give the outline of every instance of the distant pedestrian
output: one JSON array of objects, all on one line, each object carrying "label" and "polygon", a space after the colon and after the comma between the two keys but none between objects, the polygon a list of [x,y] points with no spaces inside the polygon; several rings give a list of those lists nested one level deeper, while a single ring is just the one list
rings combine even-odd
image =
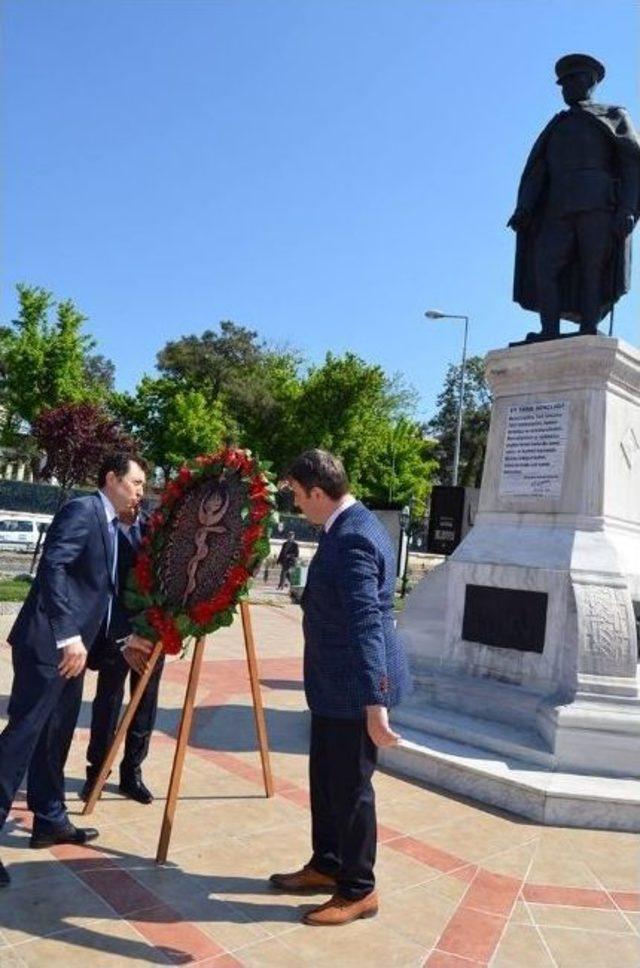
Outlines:
[{"label": "distant pedestrian", "polygon": [[295,535],[292,530],[287,534],[287,539],[282,546],[277,561],[281,568],[278,589],[284,589],[286,583],[291,584],[291,580],[290,576],[291,570],[295,565],[299,557],[299,547],[295,540]]}]

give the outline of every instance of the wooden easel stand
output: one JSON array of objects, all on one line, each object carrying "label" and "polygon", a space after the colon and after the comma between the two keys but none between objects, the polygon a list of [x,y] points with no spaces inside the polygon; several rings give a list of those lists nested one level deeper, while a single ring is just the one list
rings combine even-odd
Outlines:
[{"label": "wooden easel stand", "polygon": [[[161,864],[166,862],[178,798],[180,785],[192,723],[196,696],[206,641],[204,637],[196,640],[182,712],[156,856],[156,862]],[[240,608],[251,690],[255,724],[266,796],[271,797],[275,794],[271,769],[265,719],[259,680],[258,666],[248,602],[240,602]],[[151,653],[146,669],[138,683],[127,708],[121,719],[110,748],[82,812],[85,816],[92,812],[103,788],[152,673],[162,651],[162,643],[158,642]]]}]

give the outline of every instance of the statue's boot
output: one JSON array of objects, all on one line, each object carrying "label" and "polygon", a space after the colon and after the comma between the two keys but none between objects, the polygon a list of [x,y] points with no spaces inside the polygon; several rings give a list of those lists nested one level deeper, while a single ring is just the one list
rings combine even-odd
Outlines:
[{"label": "statue's boot", "polygon": [[557,318],[549,320],[541,316],[541,331],[538,337],[541,340],[550,340],[559,338],[560,334],[560,322]]}]

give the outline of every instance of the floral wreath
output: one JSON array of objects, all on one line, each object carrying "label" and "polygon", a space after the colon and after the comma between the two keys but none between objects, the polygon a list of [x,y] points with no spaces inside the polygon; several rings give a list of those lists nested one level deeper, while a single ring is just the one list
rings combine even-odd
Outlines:
[{"label": "floral wreath", "polygon": [[[147,521],[147,529],[129,579],[126,600],[127,607],[133,612],[132,625],[137,633],[152,641],[162,641],[165,654],[179,654],[183,647],[183,640],[191,636],[198,638],[232,623],[237,604],[248,592],[249,580],[261,562],[270,552],[269,537],[270,525],[275,519],[275,486],[272,482],[268,463],[261,464],[246,450],[227,447],[213,454],[199,457],[181,468],[176,477],[167,483],[161,496],[159,505]],[[239,474],[246,491],[246,499],[242,508],[241,561],[229,566],[224,582],[213,597],[186,608],[170,605],[158,582],[158,566],[167,535],[167,526],[177,503],[189,489],[210,477],[221,480]]]}]

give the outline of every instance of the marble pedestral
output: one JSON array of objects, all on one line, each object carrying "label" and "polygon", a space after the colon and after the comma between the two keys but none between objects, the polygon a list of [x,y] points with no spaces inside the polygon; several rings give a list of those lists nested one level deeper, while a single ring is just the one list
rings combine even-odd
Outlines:
[{"label": "marble pedestral", "polygon": [[410,658],[416,689],[392,716],[408,742],[382,756],[387,766],[546,822],[640,830],[640,703],[637,620],[640,610],[640,351],[620,340],[597,336],[517,346],[488,353],[486,369],[494,400],[476,525],[448,560],[433,571],[414,589],[399,623]]}]

